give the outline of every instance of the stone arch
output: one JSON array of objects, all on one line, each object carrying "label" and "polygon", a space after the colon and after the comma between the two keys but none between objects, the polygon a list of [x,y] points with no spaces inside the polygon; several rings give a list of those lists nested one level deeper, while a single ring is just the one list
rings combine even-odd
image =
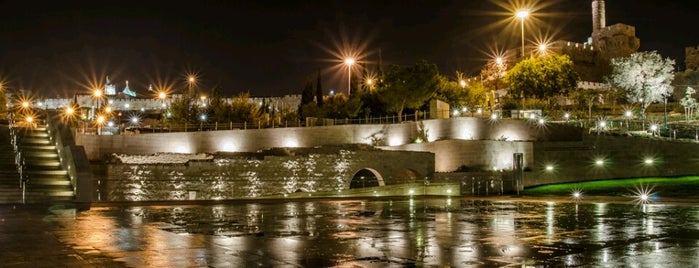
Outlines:
[{"label": "stone arch", "polygon": [[379,172],[373,169],[369,168],[365,168],[356,172],[351,179],[349,189],[359,188],[385,186],[385,183],[383,178]]}]

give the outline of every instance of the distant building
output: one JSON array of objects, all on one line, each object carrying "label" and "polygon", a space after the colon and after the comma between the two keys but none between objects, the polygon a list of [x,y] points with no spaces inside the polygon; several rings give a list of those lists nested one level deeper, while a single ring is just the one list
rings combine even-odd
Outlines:
[{"label": "distant building", "polygon": [[[606,26],[606,13],[604,0],[592,0],[592,18],[593,30],[591,35],[586,42],[582,43],[564,40],[558,40],[546,45],[546,53],[554,53],[568,55],[574,63],[575,70],[580,76],[582,81],[602,82],[604,77],[611,72],[610,62],[612,58],[624,57],[636,52],[640,46],[640,40],[635,35],[635,27],[620,23],[615,24],[610,26]],[[522,56],[521,49],[517,48],[508,50],[507,55],[510,61],[520,61],[526,57],[537,55],[541,53],[538,47],[525,48],[525,52]]]},{"label": "distant building", "polygon": [[699,68],[699,46],[695,46],[697,47],[686,47],[685,50],[685,66],[686,70],[698,70]]}]

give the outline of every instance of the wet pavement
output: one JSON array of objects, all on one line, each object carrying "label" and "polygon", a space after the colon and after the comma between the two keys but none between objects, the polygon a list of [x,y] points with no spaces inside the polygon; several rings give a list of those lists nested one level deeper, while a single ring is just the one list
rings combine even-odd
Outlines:
[{"label": "wet pavement", "polygon": [[437,198],[425,200],[288,200],[210,204],[164,205],[126,205],[94,206],[90,211],[79,211],[59,206],[0,206],[0,267],[339,267],[565,267],[697,267],[699,263],[699,206],[689,204],[667,204],[536,202],[491,199],[479,200],[452,198]]}]

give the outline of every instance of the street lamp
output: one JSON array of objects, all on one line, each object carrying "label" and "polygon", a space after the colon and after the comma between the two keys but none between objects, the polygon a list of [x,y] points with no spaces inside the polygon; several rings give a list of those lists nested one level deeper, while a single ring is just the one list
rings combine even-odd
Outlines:
[{"label": "street lamp", "polygon": [[348,67],[348,97],[350,96],[351,92],[351,70],[352,66],[355,62],[355,59],[353,58],[346,58],[344,62]]},{"label": "street lamp", "polygon": [[167,94],[164,92],[162,91],[158,93],[158,97],[161,101],[161,109],[166,107],[165,102],[166,97],[167,99]]},{"label": "street lamp", "polygon": [[524,57],[524,19],[529,15],[529,11],[527,10],[521,10],[516,12],[516,17],[520,18],[521,24],[521,55],[523,59]]},{"label": "street lamp", "polygon": [[538,52],[540,56],[542,56],[546,55],[547,51],[547,44],[543,43],[542,43],[538,45]]}]

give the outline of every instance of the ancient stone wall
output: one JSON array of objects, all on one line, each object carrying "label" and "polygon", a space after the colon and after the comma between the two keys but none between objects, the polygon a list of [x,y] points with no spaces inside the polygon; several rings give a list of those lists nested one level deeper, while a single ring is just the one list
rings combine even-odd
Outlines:
[{"label": "ancient stone wall", "polygon": [[97,177],[100,191],[99,200],[118,201],[185,200],[215,200],[249,198],[296,192],[339,192],[350,188],[350,182],[360,170],[371,170],[381,181],[382,185],[391,185],[419,181],[426,177],[431,177],[434,170],[434,155],[426,152],[414,152],[386,151],[353,147],[335,147],[334,150],[307,150],[298,154],[284,155],[267,155],[263,157],[218,156],[209,160],[190,161],[185,164],[127,164],[114,161],[107,162],[105,175]]},{"label": "ancient stone wall", "polygon": [[699,46],[695,47],[686,47],[685,50],[685,68],[688,70],[692,69],[693,70],[697,70],[699,67]]}]

